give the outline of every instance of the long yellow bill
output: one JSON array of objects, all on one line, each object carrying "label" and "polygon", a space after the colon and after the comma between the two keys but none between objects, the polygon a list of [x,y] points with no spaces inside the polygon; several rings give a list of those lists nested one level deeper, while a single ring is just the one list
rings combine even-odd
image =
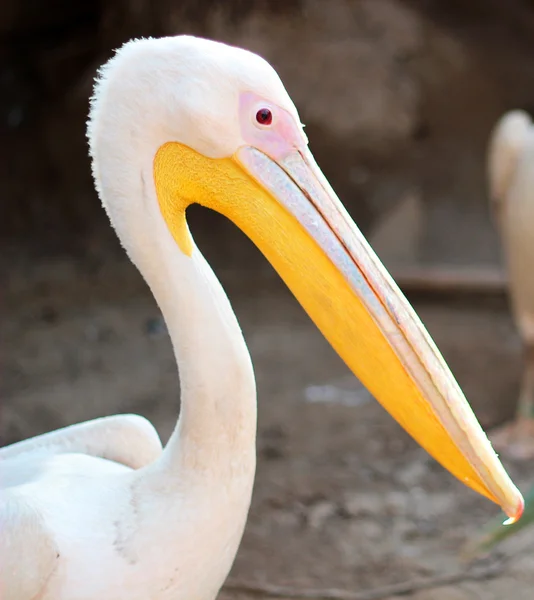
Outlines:
[{"label": "long yellow bill", "polygon": [[154,174],[161,211],[177,242],[184,252],[191,253],[192,245],[185,220],[185,208],[195,201],[224,214],[245,232],[266,256],[323,334],[352,371],[384,407],[417,442],[462,482],[499,505],[513,522],[521,516],[524,504],[521,494],[512,482],[491,446],[453,376],[423,325],[346,211],[308,151],[294,151],[281,160],[275,161],[253,147],[241,147],[232,158],[210,159],[178,143],[168,143],[160,148],[155,158]]}]

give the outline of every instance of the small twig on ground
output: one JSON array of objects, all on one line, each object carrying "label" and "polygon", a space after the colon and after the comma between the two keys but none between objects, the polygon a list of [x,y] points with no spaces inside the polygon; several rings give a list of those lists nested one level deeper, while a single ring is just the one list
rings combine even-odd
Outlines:
[{"label": "small twig on ground", "polygon": [[408,595],[420,590],[437,588],[463,582],[490,579],[498,576],[505,570],[506,561],[499,561],[488,566],[469,569],[435,577],[422,578],[360,592],[333,588],[329,589],[301,588],[296,587],[254,583],[237,580],[228,580],[223,589],[227,591],[245,593],[261,596],[291,598],[307,600],[383,600],[392,596]]}]

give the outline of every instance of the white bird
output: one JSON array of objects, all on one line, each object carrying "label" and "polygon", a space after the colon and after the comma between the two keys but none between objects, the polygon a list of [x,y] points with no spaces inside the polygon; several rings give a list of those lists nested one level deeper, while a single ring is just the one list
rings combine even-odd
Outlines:
[{"label": "white bird", "polygon": [[96,189],[122,244],[152,290],[167,323],[181,376],[181,413],[172,436],[163,451],[154,428],[140,417],[118,416],[73,426],[7,447],[0,453],[0,597],[4,600],[211,600],[216,596],[231,567],[241,539],[251,498],[255,470],[256,388],[249,354],[228,298],[192,239],[185,217],[186,208],[194,201],[222,213],[236,223],[259,247],[348,366],[409,433],[465,484],[499,504],[512,519],[518,519],[523,509],[522,496],[507,475],[432,340],[343,207],[313,159],[295,107],[273,67],[253,53],[208,40],[181,36],[133,41],[124,45],[100,72],[92,101],[88,131]]},{"label": "white bird", "polygon": [[523,111],[515,110],[504,114],[494,128],[490,140],[488,158],[488,169],[490,198],[497,227],[500,233],[508,272],[509,292],[514,319],[524,346],[524,367],[515,420],[492,432],[492,440],[495,448],[516,458],[529,459],[534,457],[534,129],[530,116]]}]

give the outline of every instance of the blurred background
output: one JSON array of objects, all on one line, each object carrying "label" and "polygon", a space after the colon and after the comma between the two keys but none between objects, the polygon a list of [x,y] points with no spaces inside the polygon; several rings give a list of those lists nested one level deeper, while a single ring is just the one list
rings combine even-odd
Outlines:
[{"label": "blurred background", "polygon": [[[0,444],[5,444],[78,421],[116,412],[135,412],[151,418],[165,440],[174,426],[179,408],[179,383],[169,341],[156,304],[137,271],[127,262],[93,190],[85,137],[85,122],[94,74],[115,48],[132,37],[189,33],[223,41],[258,52],[275,66],[300,112],[316,159],[365,235],[394,275],[421,269],[468,268],[491,281],[486,294],[428,293],[407,285],[405,290],[458,379],[483,426],[488,430],[513,416],[519,386],[521,345],[510,316],[502,274],[500,245],[489,212],[486,182],[486,147],[491,128],[504,111],[514,108],[534,109],[534,2],[526,0],[172,0],[43,1],[3,0],[0,12],[0,160],[1,380]],[[461,544],[496,510],[454,480],[409,439],[348,372],[253,245],[224,218],[195,207],[188,213],[193,236],[223,283],[241,323],[255,366],[259,394],[258,471],[251,515],[233,574],[242,578],[300,585],[362,589],[453,570]],[[532,598],[534,555],[530,546],[499,576],[415,593],[417,600]],[[529,483],[529,464],[505,463],[519,484]]]}]

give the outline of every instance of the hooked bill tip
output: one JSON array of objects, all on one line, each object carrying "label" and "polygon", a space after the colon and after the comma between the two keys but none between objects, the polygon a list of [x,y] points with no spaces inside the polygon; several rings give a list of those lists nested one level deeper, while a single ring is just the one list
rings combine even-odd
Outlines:
[{"label": "hooked bill tip", "polygon": [[520,495],[519,502],[515,515],[510,516],[510,517],[503,522],[503,525],[506,526],[511,525],[519,521],[524,511],[524,508],[525,504],[522,495]]}]

